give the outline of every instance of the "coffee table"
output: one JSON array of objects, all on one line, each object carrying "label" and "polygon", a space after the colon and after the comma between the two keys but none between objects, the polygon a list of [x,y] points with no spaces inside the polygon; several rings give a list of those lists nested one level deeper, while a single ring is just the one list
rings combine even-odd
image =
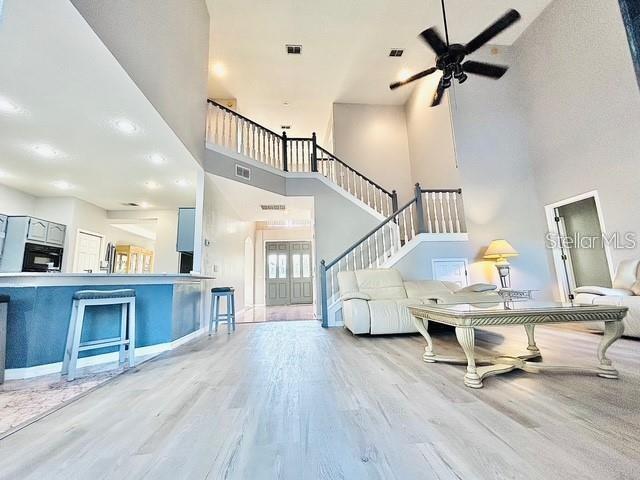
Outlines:
[{"label": "coffee table", "polygon": [[[408,307],[416,326],[427,342],[423,359],[427,363],[439,362],[467,364],[467,369],[463,383],[470,388],[482,388],[484,378],[518,369],[532,373],[540,373],[546,371],[594,374],[605,378],[614,379],[618,378],[618,373],[606,355],[607,349],[622,336],[624,329],[622,321],[627,312],[627,307],[595,305],[581,305],[551,302],[512,302],[446,305],[440,304],[430,304]],[[572,366],[548,365],[541,362],[541,354],[535,342],[534,331],[536,325],[545,324],[605,321],[604,334],[597,350],[598,368],[587,368]],[[508,325],[523,325],[528,339],[527,354],[517,356],[497,354],[491,357],[477,357],[474,350],[475,342],[475,329],[479,327],[507,326]],[[428,321],[454,326],[457,339],[465,355],[458,357],[439,356],[434,353],[432,340],[428,332]]]}]

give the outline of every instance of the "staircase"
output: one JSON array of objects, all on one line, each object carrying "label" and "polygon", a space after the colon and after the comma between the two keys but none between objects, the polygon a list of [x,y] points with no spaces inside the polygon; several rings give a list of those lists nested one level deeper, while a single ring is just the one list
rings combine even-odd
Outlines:
[{"label": "staircase", "polygon": [[455,236],[466,232],[463,213],[462,194],[461,189],[423,189],[416,183],[413,199],[399,208],[396,191],[389,192],[317,144],[316,133],[308,138],[290,138],[284,133],[280,135],[212,100],[208,100],[207,131],[207,142],[220,146],[282,172],[319,174],[385,218],[381,223],[331,261],[320,260],[321,301],[323,326],[328,326],[328,321],[339,303],[338,272],[391,266],[398,257],[419,239],[448,240]]},{"label": "staircase", "polygon": [[288,138],[285,131],[280,135],[214,101],[209,99],[207,119],[207,142],[221,146],[283,172],[304,173],[317,172],[371,208],[384,217],[393,213],[397,208],[397,195],[395,191],[390,192],[355,170],[331,153],[317,144],[315,132],[310,138]]}]

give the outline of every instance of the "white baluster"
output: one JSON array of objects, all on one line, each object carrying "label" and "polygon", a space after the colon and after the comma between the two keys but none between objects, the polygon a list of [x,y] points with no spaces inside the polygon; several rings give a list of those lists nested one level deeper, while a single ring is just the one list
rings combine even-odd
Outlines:
[{"label": "white baluster", "polygon": [[439,198],[441,214],[441,221],[442,223],[441,228],[443,233],[446,233],[446,222],[444,210],[443,194],[441,191],[439,194]]},{"label": "white baluster", "polygon": [[409,241],[408,236],[408,232],[406,218],[406,209],[402,211],[402,223],[404,231],[404,238],[405,244]]},{"label": "white baluster", "polygon": [[454,231],[453,219],[452,217],[450,199],[450,192],[446,192],[445,197],[446,197],[447,209],[449,224],[449,233],[453,233]]},{"label": "white baluster", "polygon": [[410,215],[409,215],[411,227],[411,239],[415,237],[416,233],[415,231],[414,220],[414,216],[413,209],[414,205],[412,202],[409,206],[409,211]]},{"label": "white baluster", "polygon": [[370,235],[367,239],[368,252],[369,268],[372,268],[373,265],[371,253],[371,237]]}]

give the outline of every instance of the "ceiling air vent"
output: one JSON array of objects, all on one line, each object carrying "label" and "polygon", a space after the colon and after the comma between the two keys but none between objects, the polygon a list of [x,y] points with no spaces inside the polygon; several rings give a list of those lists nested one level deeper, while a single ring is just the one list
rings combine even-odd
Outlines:
[{"label": "ceiling air vent", "polygon": [[281,129],[284,130],[289,130],[291,129],[291,125],[281,125]]},{"label": "ceiling air vent", "polygon": [[302,45],[299,45],[287,44],[286,47],[287,54],[292,55],[301,55]]},{"label": "ceiling air vent", "polygon": [[283,204],[268,204],[264,205],[265,204],[261,205],[260,206],[263,211],[281,211],[286,210],[286,206]]},{"label": "ceiling air vent", "polygon": [[141,206],[137,203],[133,202],[125,202],[121,204],[124,206],[133,207],[137,207]]},{"label": "ceiling air vent", "polygon": [[236,176],[242,178],[246,180],[250,180],[251,178],[251,171],[250,169],[239,164],[236,164]]},{"label": "ceiling air vent", "polygon": [[391,57],[400,57],[403,55],[404,51],[404,49],[394,48],[395,49],[391,49],[389,55]]}]

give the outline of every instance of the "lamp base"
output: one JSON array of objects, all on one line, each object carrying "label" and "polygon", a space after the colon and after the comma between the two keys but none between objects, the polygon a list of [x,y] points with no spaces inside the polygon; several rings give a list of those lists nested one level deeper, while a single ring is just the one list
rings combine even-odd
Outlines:
[{"label": "lamp base", "polygon": [[496,268],[498,271],[502,288],[511,288],[510,279],[510,268],[508,264],[496,264]]}]

